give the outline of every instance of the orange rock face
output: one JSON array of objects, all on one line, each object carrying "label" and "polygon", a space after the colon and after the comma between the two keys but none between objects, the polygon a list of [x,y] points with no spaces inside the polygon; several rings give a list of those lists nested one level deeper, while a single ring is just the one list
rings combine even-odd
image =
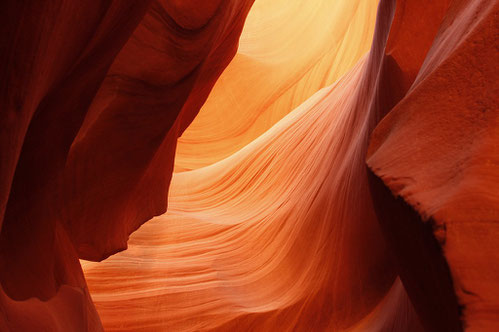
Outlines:
[{"label": "orange rock face", "polygon": [[149,1],[95,1],[79,4],[66,0],[44,2],[7,0],[0,4],[0,77],[0,151],[0,331],[460,331],[497,331],[499,327],[499,140],[497,45],[499,4],[497,0],[447,1],[384,0],[298,1],[281,0]]},{"label": "orange rock face", "polygon": [[[425,54],[424,61],[418,65],[412,75],[403,75],[412,83],[401,100],[378,125],[372,136],[367,158],[368,165],[383,181],[394,195],[401,197],[416,210],[426,223],[431,223],[435,236],[439,241],[453,281],[453,289],[463,310],[461,319],[468,331],[497,331],[499,326],[499,270],[496,263],[499,257],[499,154],[499,124],[498,101],[499,92],[497,62],[497,41],[499,4],[495,1],[455,1],[446,5],[445,16],[440,15],[440,9],[435,4],[435,19],[442,17],[431,41],[421,41],[422,47],[417,51]],[[402,72],[410,73],[401,63]]]}]

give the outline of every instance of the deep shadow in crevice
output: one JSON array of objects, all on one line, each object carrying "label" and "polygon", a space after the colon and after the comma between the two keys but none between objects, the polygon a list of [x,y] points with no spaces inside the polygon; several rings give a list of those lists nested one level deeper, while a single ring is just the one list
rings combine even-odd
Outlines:
[{"label": "deep shadow in crevice", "polygon": [[432,220],[423,221],[418,213],[400,197],[394,197],[388,188],[372,171],[368,170],[369,185],[379,223],[388,246],[393,254],[397,267],[397,271],[425,329],[430,332],[459,332],[464,330],[461,318],[462,309],[458,303],[449,268],[441,247],[434,235]]}]

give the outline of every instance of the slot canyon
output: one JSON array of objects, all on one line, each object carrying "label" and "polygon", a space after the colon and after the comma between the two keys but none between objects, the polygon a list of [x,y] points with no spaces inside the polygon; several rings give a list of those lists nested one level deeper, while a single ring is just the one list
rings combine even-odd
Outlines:
[{"label": "slot canyon", "polygon": [[0,15],[0,332],[193,331],[470,332],[499,332],[499,0],[91,0],[1,0]]}]

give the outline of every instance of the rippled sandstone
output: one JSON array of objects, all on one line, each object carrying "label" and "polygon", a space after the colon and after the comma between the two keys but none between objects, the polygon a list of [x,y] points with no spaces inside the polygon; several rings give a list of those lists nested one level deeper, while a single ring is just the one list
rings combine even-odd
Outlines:
[{"label": "rippled sandstone", "polygon": [[298,1],[256,1],[244,23],[253,1],[95,1],[84,5],[62,0],[45,3],[24,0],[0,3],[1,30],[0,143],[3,158],[0,164],[0,331],[159,331],[240,330],[277,331],[496,331],[499,327],[498,227],[499,217],[499,134],[497,53],[498,1],[490,0],[421,2],[412,0]]}]

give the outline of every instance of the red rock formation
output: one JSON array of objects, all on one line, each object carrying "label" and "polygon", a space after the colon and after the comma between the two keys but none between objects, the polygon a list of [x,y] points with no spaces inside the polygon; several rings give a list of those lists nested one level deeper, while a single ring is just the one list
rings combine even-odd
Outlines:
[{"label": "red rock formation", "polygon": [[[495,263],[499,257],[499,247],[497,239],[499,232],[499,114],[497,110],[499,99],[499,75],[497,67],[497,44],[499,3],[495,1],[452,1],[448,4],[433,3],[425,7],[425,15],[417,15],[412,21],[439,22],[430,26],[434,33],[419,37],[421,41],[402,47],[419,59],[411,63],[395,59],[402,74],[405,88],[400,101],[381,122],[373,133],[367,159],[370,167],[390,189],[393,194],[401,197],[417,211],[425,223],[429,223],[440,244],[453,281],[453,288],[463,309],[463,322],[468,331],[495,331],[499,329],[499,271]],[[420,302],[420,314],[441,320],[441,312],[431,314],[432,292],[421,292],[419,282],[431,273],[424,274],[428,261],[405,266],[407,272],[406,283],[412,290],[414,302]],[[391,237],[400,237],[394,249],[409,248],[400,261],[417,262],[429,245],[411,235],[392,230]],[[405,7],[420,7],[419,1],[406,1]],[[414,9],[404,16],[412,15]]]},{"label": "red rock formation", "polygon": [[[371,35],[375,0],[290,3],[285,19],[296,15],[308,28],[290,24],[293,32],[279,31],[279,36],[260,32],[261,44],[246,43],[207,104],[195,127],[184,136],[169,198],[169,212],[148,222],[130,237],[130,248],[102,262],[83,262],[87,283],[77,258],[99,261],[127,247],[128,236],[148,219],[165,212],[177,140],[198,113],[219,76],[235,54],[238,40],[252,0],[182,1],[95,1],[79,4],[66,0],[50,1],[10,0],[0,3],[0,106],[4,112],[0,118],[0,331],[101,331],[100,315],[106,330],[173,330],[462,331],[495,331],[499,329],[499,244],[499,147],[497,44],[498,0],[447,1],[381,0],[371,50],[353,66]],[[277,3],[257,6],[256,10],[278,21]],[[299,48],[285,44],[295,35],[310,48],[298,56]],[[247,112],[235,112],[238,101],[249,94]],[[200,146],[206,148],[199,161],[193,161]],[[339,25],[327,19],[332,8]],[[281,46],[285,51],[277,55],[272,48]],[[239,70],[250,78],[238,80]]]},{"label": "red rock formation", "polygon": [[37,2],[39,1],[2,1],[0,12],[2,22],[0,59],[2,76],[0,104],[4,113],[1,120],[0,141],[3,158],[0,171],[2,229],[0,237],[0,278],[2,286],[2,328],[14,330],[99,330],[99,321],[88,295],[77,257],[100,259],[125,248],[128,235],[142,223],[166,210],[166,198],[173,162],[176,139],[188,125],[207,96],[217,77],[235,53],[239,34],[252,1],[211,1],[201,6],[194,2],[158,1],[94,1],[82,4],[71,1]]},{"label": "red rock formation", "polygon": [[[238,38],[252,0],[208,3],[206,8],[199,8],[196,3],[177,5],[168,2],[154,2],[143,20],[112,65],[71,148],[66,164],[66,193],[70,233],[81,258],[95,260],[100,260],[126,247],[128,235],[153,216],[165,213],[168,188],[172,172],[176,140],[192,120],[207,97],[217,78],[236,52]],[[189,18],[187,26],[180,25],[184,15],[190,16],[190,8],[195,8],[195,17]],[[89,227],[94,231],[88,232]]]}]

